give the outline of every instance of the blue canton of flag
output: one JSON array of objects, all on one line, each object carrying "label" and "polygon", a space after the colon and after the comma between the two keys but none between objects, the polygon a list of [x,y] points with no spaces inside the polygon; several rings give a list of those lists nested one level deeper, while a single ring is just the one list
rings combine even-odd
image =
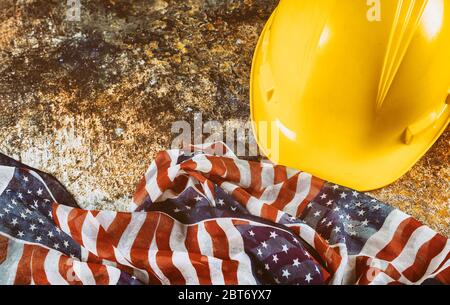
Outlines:
[{"label": "blue canton of flag", "polygon": [[315,199],[309,203],[300,217],[309,225],[315,228],[318,233],[331,244],[336,244],[341,243],[346,244],[349,254],[358,254],[368,239],[380,229],[384,221],[393,208],[371,197],[362,194],[358,192],[344,187],[329,183],[325,183],[321,191]]},{"label": "blue canton of flag", "polygon": [[62,231],[55,224],[53,220],[52,207],[54,200],[42,182],[41,178],[34,173],[24,168],[10,168],[14,170],[12,178],[6,188],[0,197],[0,202],[4,203],[0,208],[0,231],[12,238],[41,245],[51,249],[57,250],[69,256],[79,259],[81,258],[81,248],[72,238]]}]

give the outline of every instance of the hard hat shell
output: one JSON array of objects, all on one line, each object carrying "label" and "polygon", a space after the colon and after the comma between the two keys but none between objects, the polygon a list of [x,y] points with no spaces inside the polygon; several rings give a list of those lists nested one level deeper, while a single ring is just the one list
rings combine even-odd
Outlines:
[{"label": "hard hat shell", "polygon": [[430,148],[447,126],[450,116],[450,0],[381,0],[378,15],[365,0],[346,1],[332,0],[281,0],[265,27],[256,48],[251,73],[251,117],[255,137],[262,151],[274,162],[309,172],[326,180],[362,191],[375,189],[388,185],[403,175]]}]

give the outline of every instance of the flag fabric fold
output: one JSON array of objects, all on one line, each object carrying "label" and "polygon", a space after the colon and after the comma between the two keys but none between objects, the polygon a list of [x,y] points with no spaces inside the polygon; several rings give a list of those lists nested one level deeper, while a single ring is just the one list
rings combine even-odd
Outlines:
[{"label": "flag fabric fold", "polygon": [[98,211],[81,209],[67,190],[52,176],[31,168],[0,154],[0,284],[72,284],[76,285],[133,284],[251,284],[450,284],[450,241],[404,213],[362,193],[324,181],[307,173],[262,161],[257,162],[238,159],[222,142],[210,145],[194,146],[187,150],[170,150],[159,153],[138,185],[128,211]]}]

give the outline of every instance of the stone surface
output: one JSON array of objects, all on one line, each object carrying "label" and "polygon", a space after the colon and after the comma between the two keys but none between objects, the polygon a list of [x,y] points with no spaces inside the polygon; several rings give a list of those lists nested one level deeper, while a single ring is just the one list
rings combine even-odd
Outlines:
[{"label": "stone surface", "polygon": [[[232,0],[136,1],[114,0],[82,1],[80,21],[68,21],[66,1],[2,0],[0,6],[0,151],[30,165],[52,173],[72,192],[83,207],[90,208],[123,209],[129,201],[136,185],[156,153],[169,147],[172,137],[170,130],[172,122],[179,120],[193,121],[193,113],[202,112],[204,120],[213,120],[232,125],[238,125],[247,121],[249,113],[248,98],[248,82],[252,55],[259,33],[277,1],[273,0]],[[405,176],[393,185],[372,193],[375,197],[390,203],[450,237],[449,134],[448,130],[425,157]]]}]

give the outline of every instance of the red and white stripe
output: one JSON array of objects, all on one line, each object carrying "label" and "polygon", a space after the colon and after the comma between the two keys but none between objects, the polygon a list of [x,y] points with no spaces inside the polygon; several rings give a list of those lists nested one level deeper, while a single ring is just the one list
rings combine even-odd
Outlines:
[{"label": "red and white stripe", "polygon": [[14,175],[15,169],[14,167],[4,166],[0,166],[0,195],[5,191],[10,182]]},{"label": "red and white stripe", "polygon": [[[112,260],[110,256],[102,257],[97,245],[101,244],[98,239],[100,230],[108,231],[112,223],[118,223],[120,218],[131,214],[131,218],[123,228],[115,233],[120,234],[120,238],[113,250],[114,254],[114,261],[122,265],[137,269],[151,271],[164,284],[200,284],[201,270],[196,270],[195,266],[199,259],[208,262],[210,284],[252,284],[256,283],[252,273],[250,260],[245,251],[242,237],[231,219],[220,219],[207,221],[192,225],[185,225],[164,214],[158,212],[144,213],[128,213],[100,212],[95,216],[90,212],[64,206],[56,206],[55,211],[56,220],[64,232],[79,240],[80,244],[90,253],[102,259]],[[154,230],[146,238],[151,241],[148,245],[148,249],[142,249],[145,253],[139,253],[149,259],[144,263],[133,256],[139,234],[144,225],[150,225],[146,221],[150,214],[156,215]],[[77,264],[76,272],[84,280],[84,284],[91,284],[94,278],[90,277],[90,267]],[[190,239],[196,238],[199,251],[196,256],[190,257],[186,244],[193,242],[187,239],[188,235]],[[79,213],[77,219],[84,219],[80,224],[81,230],[75,230],[68,224],[75,213]],[[195,226],[195,236],[192,235],[192,231]],[[136,261],[140,261],[138,265],[133,265]]]},{"label": "red and white stripe", "polygon": [[8,243],[7,251],[6,253],[6,257],[4,261],[0,266],[0,285],[13,285],[16,281],[16,276],[20,268],[21,259],[23,255],[24,251],[24,244],[11,239],[7,239]]}]

